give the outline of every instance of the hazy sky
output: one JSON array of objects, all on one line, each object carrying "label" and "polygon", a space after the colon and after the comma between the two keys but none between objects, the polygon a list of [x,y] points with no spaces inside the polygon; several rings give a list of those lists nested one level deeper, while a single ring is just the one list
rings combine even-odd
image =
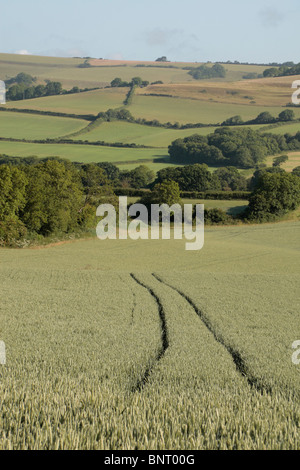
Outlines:
[{"label": "hazy sky", "polygon": [[290,60],[299,63],[297,32],[299,31],[300,5],[299,0],[226,0],[104,0],[52,0],[48,1],[34,0],[0,0],[0,52],[63,56],[89,56],[99,58],[153,60],[163,55],[174,61],[219,61],[234,60],[265,63]]}]

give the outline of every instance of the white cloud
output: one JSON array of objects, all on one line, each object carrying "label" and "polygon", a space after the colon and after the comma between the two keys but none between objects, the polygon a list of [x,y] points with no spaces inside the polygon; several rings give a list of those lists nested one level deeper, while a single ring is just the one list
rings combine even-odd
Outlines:
[{"label": "white cloud", "polygon": [[15,52],[15,54],[26,55],[32,55],[28,50],[24,49],[20,50],[19,50]]}]

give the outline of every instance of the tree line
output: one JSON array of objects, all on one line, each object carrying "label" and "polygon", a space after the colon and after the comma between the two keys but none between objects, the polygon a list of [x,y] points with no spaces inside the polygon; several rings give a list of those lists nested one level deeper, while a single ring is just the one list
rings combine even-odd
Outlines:
[{"label": "tree line", "polygon": [[231,129],[227,127],[215,129],[215,132],[206,136],[201,136],[197,134],[184,138],[174,140],[168,148],[172,163],[188,164],[197,163],[204,163],[210,166],[234,166],[240,168],[251,168],[261,164],[268,155],[275,155],[284,151],[300,149],[300,131],[294,136],[289,134],[281,135],[263,133],[247,128]]},{"label": "tree line", "polygon": [[45,80],[46,85],[41,84],[37,85],[32,84],[36,82],[36,78],[28,74],[23,73],[19,73],[18,75],[9,79],[5,81],[6,85],[8,88],[6,92],[6,99],[9,101],[14,101],[30,99],[63,94],[71,94],[83,92],[97,89],[99,88],[88,89],[90,88],[81,89],[77,86],[75,86],[71,89],[67,91],[62,87],[62,83],[57,81]]},{"label": "tree line", "polygon": [[[245,182],[235,168],[221,168],[211,174],[205,165],[193,165],[185,167],[161,170],[156,177],[148,167],[142,165],[130,171],[121,171],[112,163],[84,164],[76,164],[64,159],[52,158],[40,160],[31,156],[25,159],[8,157],[0,157],[0,245],[10,245],[27,238],[40,240],[44,237],[55,234],[59,236],[70,233],[94,229],[96,225],[96,207],[103,202],[117,203],[115,192],[118,186],[144,188],[151,188],[149,192],[143,192],[140,202],[147,204],[164,203],[171,205],[175,202],[180,202],[182,190],[217,188],[224,191],[245,187]],[[242,218],[249,221],[266,221],[271,220],[297,208],[300,203],[300,168],[295,169],[292,174],[288,174],[278,166],[257,170],[251,180],[252,190],[249,200],[249,206]],[[227,223],[231,220],[228,215],[217,209],[206,212],[206,220],[210,223]]]}]

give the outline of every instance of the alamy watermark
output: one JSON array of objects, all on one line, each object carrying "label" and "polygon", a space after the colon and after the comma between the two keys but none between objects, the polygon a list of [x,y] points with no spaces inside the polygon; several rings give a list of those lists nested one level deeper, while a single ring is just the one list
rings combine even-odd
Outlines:
[{"label": "alamy watermark", "polygon": [[300,364],[300,340],[296,340],[298,341],[294,341],[293,345],[292,343],[292,348],[296,350],[295,351],[292,355],[292,360],[293,364],[298,365]]},{"label": "alamy watermark", "polygon": [[5,82],[0,80],[0,104],[6,104],[6,89]]},{"label": "alamy watermark", "polygon": [[292,89],[296,89],[296,90],[292,95],[292,103],[295,105],[300,105],[300,98],[298,97],[300,94],[300,80],[295,80],[292,85]]},{"label": "alamy watermark", "polygon": [[0,365],[5,365],[6,363],[6,356],[5,343],[2,341],[0,341]]},{"label": "alamy watermark", "polygon": [[[147,207],[143,204],[132,204],[128,210],[127,197],[122,195],[119,199],[118,224],[117,223],[117,212],[114,206],[110,204],[102,204],[97,208],[96,215],[103,218],[98,224],[96,230],[97,236],[100,240],[111,239],[116,239],[123,240],[129,238],[133,240],[144,239],[148,239],[157,240],[161,238],[165,240],[171,239],[172,232],[175,240],[183,239],[183,235],[188,242],[184,245],[186,250],[200,250],[204,244],[204,204],[195,204],[195,212],[192,204],[174,204],[170,206],[166,204],[151,204],[150,217]],[[132,218],[136,218],[128,222],[128,218]],[[171,218],[172,220],[173,230],[171,230]]]}]

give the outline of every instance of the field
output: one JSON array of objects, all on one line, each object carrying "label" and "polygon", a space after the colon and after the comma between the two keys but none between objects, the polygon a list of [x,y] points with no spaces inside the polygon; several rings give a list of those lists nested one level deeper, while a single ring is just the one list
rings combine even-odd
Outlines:
[{"label": "field", "polygon": [[180,98],[187,98],[204,101],[214,101],[232,104],[254,104],[267,107],[284,106],[291,101],[291,97],[293,90],[291,89],[292,83],[299,77],[290,76],[288,77],[266,78],[261,79],[243,80],[226,82],[208,81],[195,81],[191,83],[171,84],[157,84],[148,86],[146,90],[141,89],[137,92],[140,94],[154,94],[169,95]]},{"label": "field", "polygon": [[[131,106],[129,107],[130,111],[135,118],[143,117],[150,120],[157,119],[161,122],[179,122],[180,124],[189,123],[195,123],[214,124],[221,123],[228,118],[236,115],[240,115],[244,121],[256,118],[262,112],[266,110],[266,106],[261,106],[246,104],[229,104],[222,102],[205,101],[177,98],[135,95]],[[282,111],[282,108],[275,106],[268,109],[269,112],[276,116]],[[296,110],[297,117],[300,117],[300,111]]]},{"label": "field", "polygon": [[56,96],[50,96],[41,98],[37,98],[29,100],[15,101],[8,102],[5,106],[9,108],[28,109],[46,111],[51,111],[74,114],[91,114],[96,115],[101,111],[105,111],[110,108],[116,108],[121,107],[129,88],[120,88],[118,89],[106,89],[90,91],[82,93]]},{"label": "field", "polygon": [[2,112],[0,115],[0,131],[1,137],[20,139],[24,138],[29,139],[37,139],[56,138],[62,135],[78,131],[86,126],[88,122],[81,120],[56,117],[29,115],[25,115],[20,113],[6,112]]},{"label": "field", "polygon": [[[0,142],[0,153],[12,156],[58,156],[79,162],[109,161],[121,164],[123,169],[132,168],[138,163],[146,163],[156,171],[168,165],[168,145],[177,138],[182,138],[196,133],[205,135],[214,131],[213,124],[221,123],[226,119],[238,114],[246,121],[254,118],[260,113],[267,110],[276,117],[291,99],[291,82],[298,77],[284,77],[248,80],[242,78],[246,75],[253,72],[261,75],[265,67],[261,66],[235,64],[224,64],[228,74],[224,79],[202,80],[194,80],[183,68],[188,67],[197,67],[199,63],[185,63],[181,62],[167,63],[127,61],[118,61],[91,59],[87,68],[78,68],[84,61],[79,58],[68,59],[51,57],[23,56],[11,54],[0,54],[0,67],[1,79],[9,78],[21,72],[29,73],[36,78],[36,83],[45,83],[46,79],[59,80],[67,90],[73,86],[86,87],[100,87],[100,89],[81,93],[7,102],[5,109],[15,108],[83,115],[96,115],[109,109],[122,108],[129,88],[106,88],[117,75],[128,82],[134,75],[150,82],[149,87],[137,88],[131,103],[125,107],[136,118],[183,124],[200,122],[212,127],[179,130],[154,127],[119,121],[105,122],[98,126],[93,126],[89,130],[87,121],[21,113],[0,113],[0,137],[22,139],[46,139],[66,136],[74,140],[103,141],[109,143],[134,144],[154,147],[158,149],[137,149],[68,145],[31,144],[24,142]],[[288,132],[295,133],[299,130],[299,123],[271,127],[252,125],[251,129],[280,134]],[[300,119],[300,109],[294,109],[296,117]],[[151,85],[160,79],[164,84]]]},{"label": "field", "polygon": [[[198,251],[185,251],[186,240],[97,240],[94,229],[78,241],[73,234],[62,242],[57,233],[32,247],[25,241],[22,248],[0,248],[0,339],[6,345],[6,365],[0,365],[0,449],[88,449],[125,450],[300,449],[299,365],[292,363],[293,344],[299,337],[300,320],[299,307],[299,244],[300,214],[298,209],[278,223],[206,226],[204,248]],[[214,125],[239,114],[246,122],[266,110],[276,117],[291,100],[291,82],[299,77],[245,80],[243,76],[252,72],[263,74],[265,66],[225,64],[226,78],[196,82],[183,67],[198,67],[199,63],[161,63],[91,59],[87,68],[79,68],[84,58],[61,58],[0,54],[0,79],[4,80],[23,72],[33,75],[38,85],[48,79],[60,81],[67,90],[75,86],[101,89],[81,93],[7,102],[0,118],[0,155],[66,158],[74,162],[112,162],[124,171],[144,164],[156,172],[171,165],[167,147],[173,140],[195,134],[206,135],[215,131]],[[94,116],[101,112],[125,107],[136,118],[179,124],[202,123],[209,127],[186,129],[171,129],[115,120],[90,124],[88,120],[25,113],[25,109]],[[184,200],[186,204],[204,203],[206,209],[219,208],[232,215],[240,214],[249,202],[245,200]],[[131,102],[124,105],[129,88],[108,88],[115,76],[128,81],[137,76],[150,82],[149,86],[137,88]],[[255,130],[279,134],[299,132],[300,122],[274,126],[250,126]],[[281,166],[288,171],[300,165],[300,151],[288,152],[289,160]],[[9,139],[42,140],[63,137],[74,140],[68,144],[8,141]],[[247,178],[253,174],[254,168],[239,169]],[[147,148],[121,147],[133,143]],[[300,119],[300,109],[294,108],[296,118]],[[274,155],[264,162],[272,166]],[[105,142],[107,146],[93,145],[97,141]],[[164,83],[151,85],[160,79]],[[132,203],[138,198],[127,198]]]},{"label": "field", "polygon": [[0,154],[24,157],[29,156],[47,157],[52,156],[57,156],[69,159],[75,162],[99,162],[108,161],[112,163],[127,163],[129,162],[136,163],[136,166],[144,161],[152,161],[157,158],[168,157],[166,149],[149,149],[119,148],[99,146],[87,145],[57,144],[46,144],[14,142],[0,142]]},{"label": "field", "polygon": [[87,140],[92,142],[95,141],[102,140],[106,142],[112,142],[135,143],[139,145],[143,145],[155,147],[162,147],[167,148],[170,143],[176,139],[185,137],[196,133],[202,135],[206,135],[214,132],[215,128],[211,127],[207,127],[198,129],[186,129],[182,130],[168,129],[156,127],[152,127],[138,124],[119,121],[115,121],[111,122],[104,122],[99,126],[87,133],[76,136],[73,140]]},{"label": "field", "polygon": [[0,449],[238,449],[299,449],[299,367],[292,363],[292,345],[299,329],[299,306],[297,302],[299,281],[299,222],[246,227],[206,228],[204,248],[198,252],[184,251],[184,241],[112,241],[88,240],[39,249],[17,250],[1,249],[0,279],[2,296],[0,300],[1,338],[6,344],[8,364],[0,369],[1,379]]}]

